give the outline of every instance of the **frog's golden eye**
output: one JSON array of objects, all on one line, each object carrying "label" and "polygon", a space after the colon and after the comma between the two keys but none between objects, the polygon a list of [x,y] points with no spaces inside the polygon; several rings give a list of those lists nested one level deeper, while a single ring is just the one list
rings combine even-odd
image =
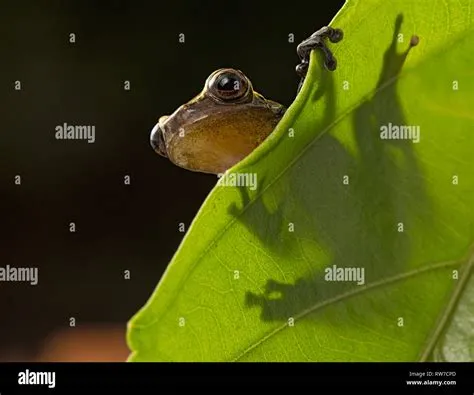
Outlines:
[{"label": "frog's golden eye", "polygon": [[211,94],[220,100],[232,102],[243,98],[248,92],[250,85],[249,81],[245,75],[237,70],[231,69],[222,69],[210,76],[208,87]]}]

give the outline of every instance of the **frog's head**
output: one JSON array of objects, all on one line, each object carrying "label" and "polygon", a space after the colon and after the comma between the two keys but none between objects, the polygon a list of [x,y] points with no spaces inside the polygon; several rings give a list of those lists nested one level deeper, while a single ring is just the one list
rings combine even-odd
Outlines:
[{"label": "frog's head", "polygon": [[162,116],[151,132],[150,141],[155,152],[170,159],[175,164],[189,170],[211,173],[221,173],[245,157],[269,135],[279,121],[285,110],[283,106],[270,100],[266,100],[263,96],[253,90],[250,80],[239,70],[224,68],[215,71],[207,79],[201,93],[185,104],[181,106],[170,116]]}]

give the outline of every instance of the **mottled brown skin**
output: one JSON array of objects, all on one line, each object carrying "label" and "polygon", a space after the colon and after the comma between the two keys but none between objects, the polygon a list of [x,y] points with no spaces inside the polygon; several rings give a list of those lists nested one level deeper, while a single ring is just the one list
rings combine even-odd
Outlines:
[{"label": "mottled brown skin", "polygon": [[[190,101],[177,109],[172,115],[161,117],[151,134],[151,143],[156,152],[163,156],[167,157],[175,164],[186,169],[199,172],[218,174],[224,172],[252,152],[272,132],[284,113],[285,109],[281,104],[268,100],[253,90],[252,85],[246,76],[242,72],[232,69],[219,69],[209,76],[202,92]],[[230,98],[220,94],[215,88],[217,79],[224,75],[235,75],[239,81],[240,97]]]}]

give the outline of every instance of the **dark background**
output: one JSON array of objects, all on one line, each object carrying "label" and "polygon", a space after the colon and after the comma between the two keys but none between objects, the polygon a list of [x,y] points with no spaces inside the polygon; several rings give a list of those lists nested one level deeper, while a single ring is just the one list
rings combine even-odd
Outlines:
[{"label": "dark background", "polygon": [[[148,299],[183,237],[177,226],[182,222],[188,226],[217,179],[213,176],[180,169],[154,153],[149,144],[149,132],[160,116],[168,114],[200,92],[207,77],[214,70],[223,67],[239,68],[250,78],[256,90],[266,96],[288,106],[294,98],[298,82],[294,69],[298,62],[296,47],[299,42],[330,21],[344,1],[269,1],[247,2],[105,0],[39,1],[3,0],[0,6],[0,265],[39,267],[39,283],[35,287],[26,283],[0,282],[0,360],[62,359],[45,356],[46,341],[59,331],[74,331],[95,324],[107,325],[99,344],[115,337],[120,359],[126,352],[123,338],[126,322]],[[55,140],[55,126],[65,123],[96,126],[96,140],[94,144],[79,140]],[[22,91],[14,91],[15,80],[21,80]],[[76,222],[76,233],[69,233],[69,222]],[[131,81],[131,91],[123,90],[124,80]],[[76,33],[76,44],[69,43],[69,33]],[[69,317],[76,318],[76,328],[69,328]],[[14,184],[15,174],[22,177],[21,187]],[[185,33],[185,44],[178,42],[178,33]],[[124,185],[124,175],[131,175],[131,185]],[[124,280],[124,270],[131,270],[131,280]],[[289,33],[294,33],[295,43],[288,43]],[[101,359],[114,359],[109,354]]]}]

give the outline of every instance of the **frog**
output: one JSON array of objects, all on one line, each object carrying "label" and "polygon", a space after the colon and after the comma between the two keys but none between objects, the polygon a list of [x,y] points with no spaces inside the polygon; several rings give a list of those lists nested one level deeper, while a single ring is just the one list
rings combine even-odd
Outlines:
[{"label": "frog", "polygon": [[[172,114],[160,116],[150,133],[150,143],[153,150],[179,167],[195,172],[221,175],[249,155],[270,136],[286,112],[286,106],[265,97],[254,89],[251,81],[241,70],[227,67],[215,70],[208,76],[200,93],[190,100],[176,109]],[[300,79],[296,94],[301,90],[309,67],[310,52],[315,49],[321,50],[324,56],[324,66],[330,71],[336,70],[337,62],[326,41],[337,43],[343,39],[342,29],[325,26],[297,45],[297,54],[301,62],[296,66],[296,72]]]}]

